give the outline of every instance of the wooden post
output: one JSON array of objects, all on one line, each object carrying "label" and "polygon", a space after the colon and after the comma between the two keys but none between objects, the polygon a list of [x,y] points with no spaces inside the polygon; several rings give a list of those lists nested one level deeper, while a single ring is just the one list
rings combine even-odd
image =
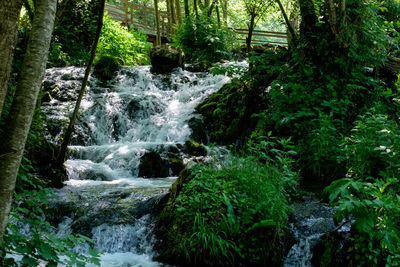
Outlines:
[{"label": "wooden post", "polygon": [[156,46],[161,45],[161,41],[160,24],[160,16],[158,6],[158,0],[154,0],[155,19],[156,33]]},{"label": "wooden post", "polygon": [[124,0],[124,22],[126,26],[129,26],[128,13],[128,0]]}]

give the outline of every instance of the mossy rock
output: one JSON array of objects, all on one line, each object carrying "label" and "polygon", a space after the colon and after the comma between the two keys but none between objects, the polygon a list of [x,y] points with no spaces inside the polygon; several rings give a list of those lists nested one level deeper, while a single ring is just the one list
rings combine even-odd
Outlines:
[{"label": "mossy rock", "polygon": [[121,68],[122,63],[119,59],[109,56],[102,56],[97,62],[94,66],[94,70],[93,74],[100,80],[104,82],[113,79],[116,75],[117,71]]},{"label": "mossy rock", "polygon": [[141,158],[139,166],[139,177],[150,178],[159,178],[168,177],[169,175],[169,166],[168,161],[164,160],[161,158],[160,154],[154,151],[150,151],[150,152],[145,153]]},{"label": "mossy rock", "polygon": [[184,149],[187,154],[194,156],[206,156],[207,154],[207,149],[201,144],[194,141],[191,141],[189,140],[185,142],[185,146]]},{"label": "mossy rock", "polygon": [[238,144],[243,144],[247,138],[255,128],[257,124],[257,119],[252,116],[266,109],[265,101],[262,96],[263,91],[259,89],[255,89],[246,81],[235,79],[230,83],[225,85],[217,92],[205,100],[196,107],[197,112],[201,114],[204,118],[204,123],[209,135],[210,141],[221,145]]},{"label": "mossy rock", "polygon": [[169,163],[169,166],[172,172],[172,175],[179,175],[179,173],[183,170],[185,166],[182,159],[181,158],[177,158],[173,157],[175,158],[170,158],[168,159]]}]

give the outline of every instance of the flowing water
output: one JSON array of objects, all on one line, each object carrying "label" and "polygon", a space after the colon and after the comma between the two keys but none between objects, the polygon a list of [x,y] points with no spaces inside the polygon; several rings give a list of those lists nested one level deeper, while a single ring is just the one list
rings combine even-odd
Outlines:
[{"label": "flowing water", "polygon": [[[283,267],[311,267],[313,266],[311,262],[313,254],[312,250],[319,241],[321,236],[327,232],[330,232],[336,229],[333,217],[335,209],[325,203],[323,203],[315,196],[311,192],[303,197],[302,201],[299,201],[293,204],[293,212],[290,219],[289,224],[290,231],[292,235],[294,243],[284,259]],[[346,232],[350,231],[350,226],[346,224],[341,227],[337,232]]]},{"label": "flowing water", "polygon": [[[113,82],[105,86],[92,77],[87,94],[84,98],[81,107],[81,113],[75,129],[68,159],[65,164],[69,178],[65,187],[54,191],[58,198],[51,201],[49,211],[53,223],[58,225],[58,234],[80,233],[91,237],[96,243],[96,248],[102,253],[102,266],[160,266],[152,260],[154,253],[152,248],[155,241],[152,231],[157,205],[174,181],[175,177],[145,179],[138,176],[140,159],[146,151],[158,151],[163,158],[171,154],[183,158],[187,158],[182,148],[185,141],[189,139],[192,133],[188,121],[199,116],[194,113],[196,105],[220,88],[231,79],[222,75],[213,76],[205,73],[196,73],[178,69],[167,75],[152,74],[148,66],[123,68]],[[47,138],[53,142],[59,142],[62,130],[66,127],[67,116],[73,108],[73,103],[85,69],[73,67],[47,69],[44,85],[45,90],[50,92],[51,97],[43,109],[47,117]]]}]

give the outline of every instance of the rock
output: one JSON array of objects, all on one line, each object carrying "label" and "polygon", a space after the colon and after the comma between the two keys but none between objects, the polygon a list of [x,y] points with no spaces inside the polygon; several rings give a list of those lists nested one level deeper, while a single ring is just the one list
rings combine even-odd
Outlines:
[{"label": "rock", "polygon": [[202,119],[203,118],[193,117],[188,122],[188,124],[192,131],[190,138],[197,142],[206,144],[207,142],[207,135],[206,128]]},{"label": "rock", "polygon": [[184,149],[187,154],[194,156],[206,156],[207,154],[207,149],[202,145],[194,141],[189,141],[189,140],[185,142],[185,146]]},{"label": "rock", "polygon": [[139,166],[139,177],[150,178],[155,178],[168,177],[169,175],[169,166],[168,161],[162,159],[158,152],[152,151],[149,152],[145,153],[141,158]]},{"label": "rock", "polygon": [[120,68],[122,64],[119,59],[112,57],[108,56],[104,56],[99,59],[99,60],[95,65],[93,74],[100,80],[103,82],[108,81],[114,78],[116,74],[116,73]]},{"label": "rock", "polygon": [[180,174],[180,173],[184,168],[185,166],[182,159],[180,158],[170,158],[168,159],[169,163],[169,166],[172,172],[172,175],[176,176]]},{"label": "rock", "polygon": [[184,54],[182,50],[178,48],[167,45],[163,45],[150,48],[150,58],[152,67],[152,71],[156,73],[166,73],[171,72],[173,68],[179,67],[183,67],[184,59]]},{"label": "rock", "polygon": [[189,66],[188,70],[194,72],[206,72],[212,67],[212,63],[206,60],[202,60],[194,63],[190,66]]}]

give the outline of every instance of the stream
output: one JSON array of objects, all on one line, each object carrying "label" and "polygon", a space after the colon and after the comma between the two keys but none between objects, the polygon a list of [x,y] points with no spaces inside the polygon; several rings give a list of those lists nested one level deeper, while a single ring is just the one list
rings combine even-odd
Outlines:
[{"label": "stream", "polygon": [[[121,68],[115,79],[106,85],[92,77],[81,105],[81,110],[69,148],[69,155],[65,165],[69,176],[63,188],[53,190],[57,197],[50,200],[49,208],[49,218],[53,225],[58,225],[56,234],[61,236],[72,233],[86,235],[94,240],[96,249],[102,253],[100,266],[164,266],[153,259],[156,254],[153,248],[156,241],[152,232],[161,201],[176,178],[170,168],[168,177],[143,178],[139,176],[139,167],[142,156],[148,151],[156,151],[164,160],[171,156],[181,158],[186,162],[191,159],[184,149],[185,141],[191,139],[193,134],[189,123],[199,119],[195,113],[195,107],[202,101],[230,81],[230,77],[176,69],[170,74],[152,74],[149,66]],[[332,217],[334,212],[332,208],[322,203],[312,195],[306,195],[302,201],[293,204],[294,211],[289,225],[293,238],[293,244],[282,262],[285,267],[311,267],[312,249],[322,234],[335,228]],[[68,115],[72,110],[85,68],[68,67],[47,69],[43,88],[52,96],[42,108],[46,116],[46,138],[55,144],[60,142],[61,134],[67,125]],[[87,253],[87,248],[81,247],[76,249],[82,253]],[[236,63],[245,68],[247,63]]]},{"label": "stream", "polygon": [[[157,151],[163,159],[171,155],[188,160],[189,156],[182,149],[186,140],[190,139],[192,133],[188,122],[195,117],[194,109],[204,99],[221,88],[231,78],[221,75],[214,76],[206,73],[194,72],[177,69],[170,74],[151,74],[149,66],[123,68],[112,82],[106,85],[102,84],[94,78],[90,78],[90,85],[82,102],[81,111],[69,149],[69,157],[65,164],[69,176],[65,187],[53,190],[57,197],[50,202],[51,221],[58,226],[58,234],[80,233],[92,238],[96,244],[95,248],[102,253],[100,266],[161,266],[152,260],[155,254],[153,247],[155,240],[152,231],[157,210],[157,204],[168,191],[175,178],[171,172],[169,177],[148,179],[139,177],[139,166],[141,157],[148,151]],[[45,76],[44,87],[52,97],[47,105],[42,106],[47,118],[47,139],[57,143],[67,122],[67,116],[73,108],[73,104],[84,73],[84,68],[69,67],[48,69]]]}]

